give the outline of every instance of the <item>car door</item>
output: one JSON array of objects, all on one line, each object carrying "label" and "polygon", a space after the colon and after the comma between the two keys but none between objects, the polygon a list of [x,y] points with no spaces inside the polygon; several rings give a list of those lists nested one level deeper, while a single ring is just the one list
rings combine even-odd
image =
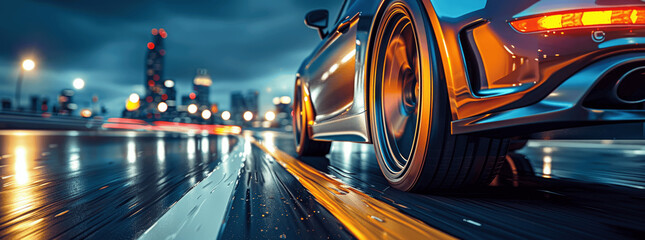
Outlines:
[{"label": "car door", "polygon": [[346,0],[338,16],[338,20],[333,23],[329,29],[327,35],[318,49],[314,54],[307,66],[307,70],[309,78],[309,89],[311,98],[316,115],[316,122],[323,121],[337,116],[343,113],[353,103],[354,89],[355,61],[356,47],[356,34],[358,18],[358,14],[347,11],[355,0]]}]

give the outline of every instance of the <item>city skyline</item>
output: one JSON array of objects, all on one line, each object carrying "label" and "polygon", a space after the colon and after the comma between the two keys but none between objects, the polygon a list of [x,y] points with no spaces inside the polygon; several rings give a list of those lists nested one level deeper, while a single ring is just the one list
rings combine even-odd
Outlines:
[{"label": "city skyline", "polygon": [[[199,68],[208,69],[213,79],[210,101],[219,104],[224,110],[230,106],[230,93],[234,91],[245,91],[249,88],[235,83],[244,82],[260,92],[260,111],[270,110],[272,97],[292,94],[292,84],[299,60],[309,54],[309,49],[319,43],[319,38],[302,24],[302,18],[307,11],[317,8],[337,7],[339,1],[328,1],[321,3],[304,3],[297,1],[282,1],[267,3],[262,1],[216,2],[205,3],[175,4],[165,2],[143,5],[137,3],[123,2],[130,8],[118,9],[109,6],[120,4],[112,3],[107,6],[83,4],[74,2],[58,3],[38,3],[28,1],[11,4],[14,9],[29,9],[39,13],[39,17],[27,18],[6,10],[1,10],[8,22],[26,22],[21,28],[5,25],[0,27],[3,32],[10,33],[0,38],[7,44],[1,47],[0,64],[0,84],[14,87],[19,63],[28,56],[38,62],[35,70],[25,75],[23,86],[23,104],[27,97],[36,94],[53,100],[62,88],[72,88],[72,79],[80,77],[86,80],[86,88],[76,94],[80,98],[88,98],[96,94],[107,107],[109,116],[119,116],[124,106],[123,102],[131,92],[146,95],[141,82],[142,62],[149,39],[150,29],[162,27],[169,32],[164,46],[169,50],[165,60],[166,69],[164,78],[174,80],[177,86],[177,97],[190,93],[195,70]],[[0,98],[11,98],[14,93],[13,87],[0,88]],[[246,61],[246,68],[230,67]],[[261,28],[265,30],[250,32],[248,28]],[[108,23],[103,20],[120,16]],[[199,8],[191,8],[192,4],[201,4]],[[276,10],[269,13],[268,8]]]}]

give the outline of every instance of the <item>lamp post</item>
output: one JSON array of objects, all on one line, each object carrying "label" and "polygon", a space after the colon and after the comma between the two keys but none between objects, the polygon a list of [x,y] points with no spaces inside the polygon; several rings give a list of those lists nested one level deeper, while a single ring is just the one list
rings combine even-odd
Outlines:
[{"label": "lamp post", "polygon": [[81,78],[78,78],[74,79],[72,83],[74,88],[78,90],[79,90],[83,89],[85,85],[85,81]]},{"label": "lamp post", "polygon": [[[81,90],[84,89],[85,85],[85,80],[81,78],[75,78],[72,82],[72,84],[73,88],[77,90],[78,98],[81,99]],[[89,104],[89,108],[92,112],[94,108],[94,101],[93,96],[90,100]],[[77,104],[80,104],[85,101],[79,100],[79,103]],[[97,113],[99,112],[97,111],[96,111]],[[91,113],[90,116],[92,115]]]},{"label": "lamp post", "polygon": [[30,71],[34,69],[35,67],[35,63],[32,59],[27,59],[22,62],[22,64],[18,77],[16,88],[15,99],[16,105],[16,109],[19,110],[20,108],[21,86],[23,77],[25,71]]}]

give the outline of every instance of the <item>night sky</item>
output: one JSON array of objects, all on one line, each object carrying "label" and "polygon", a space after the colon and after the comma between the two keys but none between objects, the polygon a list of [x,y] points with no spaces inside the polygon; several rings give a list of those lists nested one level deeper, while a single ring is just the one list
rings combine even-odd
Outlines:
[{"label": "night sky", "polygon": [[151,28],[163,28],[169,33],[164,43],[166,49],[164,78],[176,80],[178,99],[191,91],[191,82],[197,68],[207,68],[214,82],[211,88],[211,101],[219,104],[221,109],[229,109],[230,91],[253,89],[260,91],[261,111],[270,110],[272,97],[292,94],[295,72],[304,58],[311,53],[320,41],[315,30],[307,28],[303,23],[304,15],[310,10],[321,8],[329,9],[333,18],[343,1],[339,0],[194,0],[187,1],[127,0],[94,1],[82,0],[21,0],[17,1],[4,1],[0,5],[0,85],[0,98],[13,98],[20,64],[24,58],[32,58],[37,62],[36,70],[26,73],[23,84],[22,103],[26,105],[30,96],[35,94],[48,97],[52,102],[62,88],[72,88],[72,79],[80,77],[86,81],[86,87],[77,93],[75,101],[82,107],[88,106],[92,93],[98,95],[101,102],[108,108],[109,116],[119,116],[124,107],[124,101],[131,92],[144,93],[144,60],[147,49],[145,44],[152,40]]}]

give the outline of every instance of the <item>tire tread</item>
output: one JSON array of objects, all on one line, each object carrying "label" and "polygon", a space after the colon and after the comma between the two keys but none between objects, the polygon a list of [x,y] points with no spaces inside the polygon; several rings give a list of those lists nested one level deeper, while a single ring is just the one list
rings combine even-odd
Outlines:
[{"label": "tire tread", "polygon": [[315,141],[316,140],[305,139],[304,143],[302,147],[302,153],[299,155],[306,156],[323,156],[329,153],[331,146],[331,142]]},{"label": "tire tread", "polygon": [[426,183],[421,183],[416,187],[417,191],[424,192],[443,189],[456,189],[488,185],[498,174],[502,167],[509,143],[510,139],[498,139],[464,135],[448,135],[441,149],[436,167],[433,176],[427,176]]}]

